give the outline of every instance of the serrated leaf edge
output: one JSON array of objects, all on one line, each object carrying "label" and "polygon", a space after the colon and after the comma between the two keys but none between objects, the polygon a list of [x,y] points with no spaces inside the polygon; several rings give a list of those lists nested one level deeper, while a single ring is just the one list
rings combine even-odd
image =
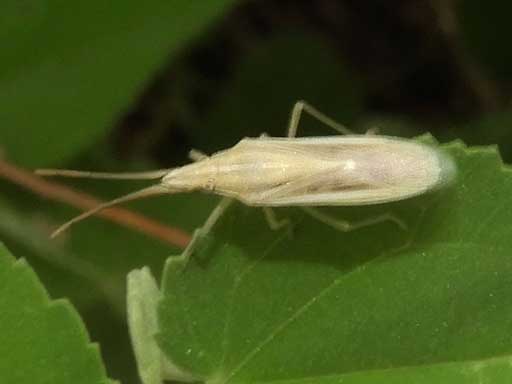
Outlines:
[{"label": "serrated leaf edge", "polygon": [[87,351],[93,354],[96,361],[100,364],[101,372],[105,378],[100,384],[114,384],[119,382],[107,378],[106,368],[101,357],[101,352],[99,344],[90,341],[90,336],[79,314],[70,301],[64,298],[52,299],[44,286],[35,272],[24,258],[17,258],[12,255],[4,244],[0,241],[0,252],[2,252],[6,255],[10,262],[9,266],[14,273],[16,270],[25,271],[30,275],[33,280],[35,286],[43,301],[42,304],[46,309],[58,308],[62,308],[67,312],[71,319],[77,327],[79,335],[86,346]]}]

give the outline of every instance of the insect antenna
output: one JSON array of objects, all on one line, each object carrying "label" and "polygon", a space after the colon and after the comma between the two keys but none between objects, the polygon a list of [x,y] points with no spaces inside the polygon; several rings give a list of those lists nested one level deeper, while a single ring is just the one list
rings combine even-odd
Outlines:
[{"label": "insect antenna", "polygon": [[101,204],[83,213],[68,221],[55,230],[51,235],[51,239],[57,236],[66,230],[74,224],[87,218],[105,209],[121,203],[148,197],[158,195],[166,194],[171,192],[169,189],[159,184],[151,186],[142,189]]},{"label": "insect antenna", "polygon": [[52,176],[76,178],[110,179],[139,180],[157,179],[166,175],[171,169],[164,169],[146,172],[134,172],[118,173],[96,172],[61,169],[36,169],[35,174],[43,176]]}]

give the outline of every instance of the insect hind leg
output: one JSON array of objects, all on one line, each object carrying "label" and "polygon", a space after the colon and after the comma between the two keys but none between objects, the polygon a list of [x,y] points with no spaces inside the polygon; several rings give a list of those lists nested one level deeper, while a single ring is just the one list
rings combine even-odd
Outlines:
[{"label": "insect hind leg", "polygon": [[295,104],[291,112],[287,135],[288,138],[296,137],[297,131],[301,116],[303,111],[306,112],[324,124],[333,129],[337,132],[343,135],[349,135],[354,134],[353,132],[341,124],[337,122],[333,119],[324,114],[308,103],[303,100],[298,100]]},{"label": "insect hind leg", "polygon": [[355,222],[351,222],[346,220],[341,220],[312,207],[301,207],[302,210],[312,217],[329,226],[342,232],[348,232],[368,226],[390,221],[397,225],[403,230],[407,230],[407,224],[401,219],[389,212]]}]

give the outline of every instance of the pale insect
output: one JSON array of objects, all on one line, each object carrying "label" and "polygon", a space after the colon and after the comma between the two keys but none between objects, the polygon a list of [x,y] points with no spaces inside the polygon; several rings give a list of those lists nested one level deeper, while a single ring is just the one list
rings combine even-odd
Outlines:
[{"label": "pale insect", "polygon": [[[314,208],[318,206],[345,206],[377,204],[401,200],[421,194],[444,185],[454,177],[456,168],[451,158],[438,149],[409,140],[377,135],[355,135],[345,128],[303,101],[298,101],[293,108],[286,139],[263,136],[256,138],[245,138],[231,148],[207,156],[192,150],[191,155],[195,162],[178,168],[138,173],[123,173],[119,174],[46,169],[36,171],[40,175],[116,179],[161,179],[159,183],[105,203],[70,220],[55,231],[53,237],[77,222],[113,205],[154,195],[169,194],[201,190],[236,199],[247,205],[263,207],[266,218],[272,228],[279,228],[286,220],[278,221],[271,208],[281,206],[299,206],[312,216],[342,231],[347,231],[385,221],[391,221],[402,227],[407,227],[400,219],[389,213],[352,223],[334,218]],[[335,136],[295,138],[302,110],[308,113],[345,136]]]}]

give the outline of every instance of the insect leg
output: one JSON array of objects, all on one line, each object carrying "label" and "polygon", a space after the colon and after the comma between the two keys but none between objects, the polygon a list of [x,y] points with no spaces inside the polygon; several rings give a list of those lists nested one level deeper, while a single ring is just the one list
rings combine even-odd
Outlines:
[{"label": "insect leg", "polygon": [[287,137],[295,137],[297,133],[298,125],[303,111],[308,113],[315,118],[324,124],[330,127],[340,134],[345,134],[349,135],[353,134],[353,132],[341,124],[338,123],[334,120],[321,112],[306,102],[302,100],[296,102],[292,110],[289,124]]},{"label": "insect leg", "polygon": [[391,213],[386,213],[373,217],[355,222],[350,222],[345,220],[341,220],[332,216],[322,212],[315,208],[311,207],[301,207],[301,209],[314,218],[334,228],[343,232],[347,232],[380,223],[390,221],[394,223],[404,230],[407,230],[407,226],[404,221],[403,221]]},{"label": "insect leg", "polygon": [[380,130],[379,127],[373,126],[374,127],[370,127],[365,133],[365,135],[370,136],[376,135],[378,134]]},{"label": "insect leg", "polygon": [[272,208],[268,207],[262,207],[265,218],[269,226],[272,230],[278,230],[284,227],[285,226],[290,225],[290,220],[285,218],[286,219],[279,219]]},{"label": "insect leg", "polygon": [[200,151],[195,149],[191,149],[188,154],[189,159],[195,162],[202,160],[208,157],[207,155]]},{"label": "insect leg", "polygon": [[232,204],[234,200],[233,198],[223,197],[215,208],[213,209],[203,225],[196,230],[194,232],[192,239],[183,252],[178,258],[186,262],[190,258],[197,246],[197,242],[211,231],[213,227],[228,208]]},{"label": "insect leg", "polygon": [[207,219],[205,223],[200,229],[201,235],[207,235],[211,230],[216,223],[225,212],[235,199],[227,197],[223,197],[219,203],[212,211]]}]

